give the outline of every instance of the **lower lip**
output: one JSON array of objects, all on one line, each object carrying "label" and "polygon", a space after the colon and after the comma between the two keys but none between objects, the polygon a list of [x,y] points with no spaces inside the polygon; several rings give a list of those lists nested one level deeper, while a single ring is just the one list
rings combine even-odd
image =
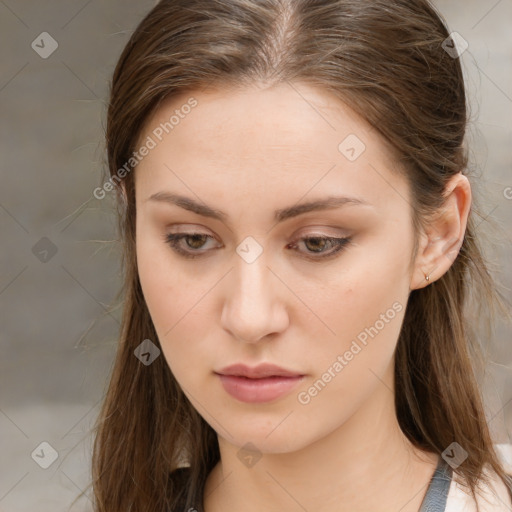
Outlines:
[{"label": "lower lip", "polygon": [[289,377],[276,376],[272,377],[256,379],[251,379],[243,377],[219,374],[220,379],[225,391],[235,398],[243,402],[254,403],[260,403],[272,401],[290,392],[303,378],[303,376]]}]

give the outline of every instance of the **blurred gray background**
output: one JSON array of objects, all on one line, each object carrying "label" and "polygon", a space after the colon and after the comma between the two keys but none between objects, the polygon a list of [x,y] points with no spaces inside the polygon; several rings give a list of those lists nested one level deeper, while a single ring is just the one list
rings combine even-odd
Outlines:
[{"label": "blurred gray background", "polygon": [[[0,395],[0,512],[90,510],[90,491],[70,509],[71,502],[88,486],[91,437],[88,432],[97,416],[114,356],[121,309],[107,310],[114,303],[120,284],[119,249],[113,241],[117,237],[111,199],[96,200],[91,192],[100,184],[105,161],[103,138],[108,85],[117,59],[132,30],[156,2],[147,0],[76,0],[58,1],[0,0],[0,77],[1,149],[0,222],[2,243],[0,276],[1,348]],[[481,173],[483,223],[502,227],[497,240],[485,246],[505,296],[511,301],[512,275],[512,122],[512,0],[487,1],[463,0],[439,0],[434,2],[447,20],[451,30],[459,33],[470,45],[462,56],[472,108],[470,135],[472,163]],[[489,419],[497,443],[509,443],[512,426],[512,371],[511,326],[501,321],[496,324],[496,342],[489,347],[489,378],[484,382]]]}]

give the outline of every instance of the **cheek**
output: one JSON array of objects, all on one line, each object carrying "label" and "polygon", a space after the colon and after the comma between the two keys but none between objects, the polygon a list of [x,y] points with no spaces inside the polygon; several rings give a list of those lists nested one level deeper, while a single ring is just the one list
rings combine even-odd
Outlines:
[{"label": "cheek", "polygon": [[[398,338],[405,310],[406,298],[401,296],[385,283],[376,283],[379,286],[351,288],[326,301],[323,305],[319,303],[315,306],[325,322],[335,334],[324,329],[321,338],[324,341],[309,352],[318,376],[330,370],[340,357],[342,368],[338,365],[338,370],[333,369],[338,376],[336,380],[338,384],[350,386],[362,378],[373,378],[370,369],[378,375],[382,374],[392,358]],[[312,330],[304,325],[305,333]]]},{"label": "cheek", "polygon": [[207,290],[212,286],[191,277],[174,263],[165,242],[152,235],[146,234],[137,238],[137,265],[142,291],[164,355],[171,370],[179,382],[187,383],[190,375],[195,375],[200,364],[198,354],[206,353],[203,344],[207,342],[209,322],[207,318],[208,301]]},{"label": "cheek", "polygon": [[331,292],[324,302],[318,302],[314,307],[321,311],[336,334],[322,337],[324,343],[319,343],[308,353],[308,360],[313,370],[312,375],[304,387],[299,390],[296,400],[308,418],[322,418],[322,429],[330,430],[346,420],[371,396],[384,386],[390,386],[389,373],[405,311],[407,293],[401,293],[396,282],[376,270],[371,272],[359,272],[353,274],[349,284],[346,279],[337,281],[333,280],[329,288]]},{"label": "cheek", "polygon": [[143,232],[137,236],[137,267],[143,293],[155,326],[163,326],[161,322],[167,316],[166,312],[171,315],[175,309],[172,304],[177,290],[180,285],[179,280],[179,276],[174,275],[166,260],[166,254],[164,242],[157,240],[155,236],[147,232]]},{"label": "cheek", "polygon": [[[334,271],[323,281],[329,283],[320,287],[318,281],[304,281],[296,288],[300,297],[307,298],[306,303],[309,309],[318,314],[315,324],[320,324],[319,319],[323,321],[325,334],[336,344],[336,340],[348,340],[378,322],[382,314],[392,319],[394,325],[396,309],[404,309],[408,298],[408,277],[404,261],[395,254],[382,252],[379,258],[367,258],[363,255],[357,254],[340,271]],[[310,317],[307,322],[312,325]]]},{"label": "cheek", "polygon": [[407,240],[397,241],[383,246],[384,240],[376,240],[346,261],[346,265],[338,271],[333,271],[326,281],[329,285],[318,288],[318,283],[303,281],[298,295],[308,297],[307,306],[318,315],[322,322],[308,314],[301,317],[301,329],[309,334],[308,338],[323,341],[309,348],[309,355],[318,376],[329,370],[341,355],[344,359],[342,371],[336,372],[336,383],[329,387],[333,390],[339,386],[343,388],[363,379],[376,379],[369,370],[381,376],[392,359],[400,331],[409,294],[407,269],[409,249]]}]

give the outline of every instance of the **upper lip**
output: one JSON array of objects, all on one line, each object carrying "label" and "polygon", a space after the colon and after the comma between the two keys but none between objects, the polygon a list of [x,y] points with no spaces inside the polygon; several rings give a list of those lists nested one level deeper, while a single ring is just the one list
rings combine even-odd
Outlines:
[{"label": "upper lip", "polygon": [[215,373],[233,376],[241,376],[249,378],[262,378],[274,376],[291,377],[298,377],[303,375],[300,373],[288,370],[273,364],[264,363],[254,367],[250,367],[244,364],[235,364],[226,367]]}]

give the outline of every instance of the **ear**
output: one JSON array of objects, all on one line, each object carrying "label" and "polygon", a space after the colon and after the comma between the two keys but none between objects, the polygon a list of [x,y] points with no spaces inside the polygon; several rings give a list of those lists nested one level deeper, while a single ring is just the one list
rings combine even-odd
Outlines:
[{"label": "ear", "polygon": [[444,196],[445,200],[439,211],[435,213],[432,219],[425,228],[421,235],[411,277],[410,290],[422,288],[436,280],[446,273],[456,258],[462,245],[466,228],[472,200],[471,188],[468,178],[459,172],[450,179],[445,188]]}]

